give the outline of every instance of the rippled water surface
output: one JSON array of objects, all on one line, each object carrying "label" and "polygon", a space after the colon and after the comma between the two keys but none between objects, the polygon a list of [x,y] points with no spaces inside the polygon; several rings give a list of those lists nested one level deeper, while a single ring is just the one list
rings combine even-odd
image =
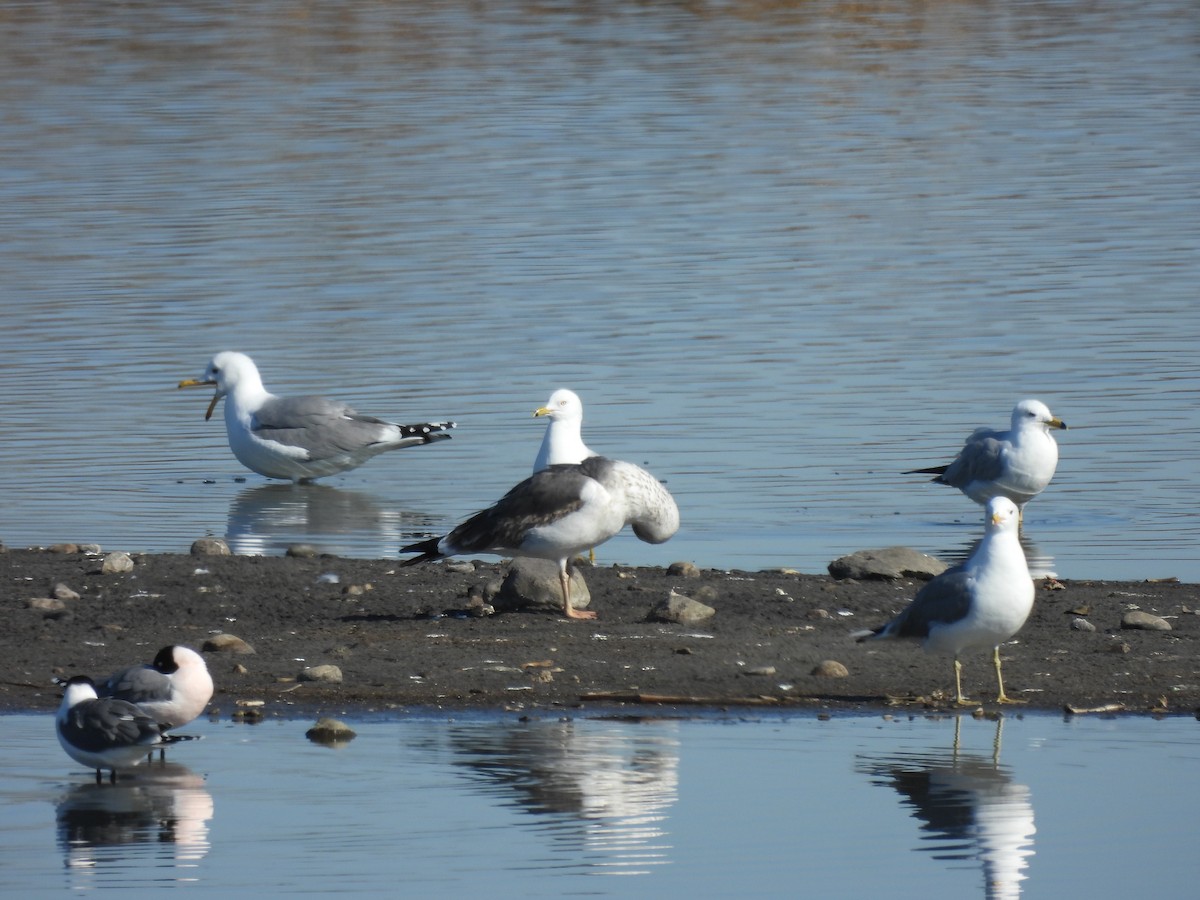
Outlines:
[{"label": "rippled water surface", "polygon": [[[1027,510],[1026,531],[1039,565],[1067,577],[1200,577],[1195,528],[1200,256],[1200,8],[1191,0],[932,3],[522,3],[268,3],[7,3],[0,17],[0,297],[5,415],[0,418],[0,539],[15,546],[82,539],[120,550],[181,551],[202,534],[227,535],[240,551],[274,553],[298,539],[344,555],[390,555],[408,536],[446,529],[527,475],[543,429],[530,415],[558,385],[574,387],[586,401],[586,439],[594,449],[649,466],[679,499],[685,525],[667,547],[648,547],[625,535],[601,550],[600,561],[821,570],[831,558],[860,548],[902,543],[953,556],[978,535],[981,512],[961,495],[900,472],[947,460],[975,426],[1004,424],[1016,399],[1036,395],[1068,422],[1057,479]],[[327,392],[373,414],[408,421],[452,417],[461,424],[452,442],[396,453],[309,489],[273,485],[241,469],[227,449],[220,419],[202,421],[206,397],[173,389],[221,348],[248,351],[278,393]]]},{"label": "rippled water surface", "polygon": [[90,892],[144,896],[176,890],[226,896],[325,893],[427,897],[693,896],[1084,897],[1193,897],[1200,866],[1193,849],[1200,755],[1194,718],[1070,719],[1034,715],[994,722],[973,719],[833,716],[619,720],[416,715],[352,723],[359,736],[337,750],[306,741],[307,721],[277,720],[256,726],[197,721],[186,730],[205,736],[115,784],[98,784],[55,746],[52,717],[45,714],[5,716],[0,761],[0,888],[11,897]]}]

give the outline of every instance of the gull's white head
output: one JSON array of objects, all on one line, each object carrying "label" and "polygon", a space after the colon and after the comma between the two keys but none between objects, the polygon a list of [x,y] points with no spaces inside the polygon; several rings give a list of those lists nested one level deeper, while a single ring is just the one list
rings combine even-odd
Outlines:
[{"label": "gull's white head", "polygon": [[985,531],[990,533],[994,531],[1017,531],[1020,523],[1020,512],[1016,504],[1008,498],[1003,496],[996,496],[989,500],[986,506]]},{"label": "gull's white head", "polygon": [[1067,428],[1066,424],[1060,419],[1054,416],[1044,403],[1035,399],[1026,399],[1019,402],[1014,408],[1011,419],[1011,426],[1013,430],[1034,427],[1039,427],[1046,431],[1050,428],[1063,429]]},{"label": "gull's white head", "polygon": [[62,710],[68,710],[80,703],[89,700],[97,699],[97,692],[93,682],[88,676],[74,676],[65,683],[62,705]]},{"label": "gull's white head", "polygon": [[546,405],[535,410],[534,417],[548,416],[554,421],[582,421],[583,415],[583,409],[582,402],[576,393],[568,389],[558,389],[550,397]]},{"label": "gull's white head", "polygon": [[245,354],[233,351],[222,351],[212,358],[200,379],[187,379],[180,382],[177,387],[212,386],[216,389],[205,415],[206,420],[210,418],[218,401],[232,391],[236,390],[239,384],[251,384],[258,390],[262,390],[261,378],[253,360]]}]

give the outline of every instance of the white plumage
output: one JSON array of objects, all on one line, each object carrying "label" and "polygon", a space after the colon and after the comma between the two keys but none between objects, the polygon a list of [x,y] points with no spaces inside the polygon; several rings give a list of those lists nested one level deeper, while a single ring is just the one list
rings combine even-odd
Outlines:
[{"label": "white plumage", "polygon": [[550,465],[579,463],[597,454],[585,445],[581,435],[583,408],[581,399],[573,391],[563,388],[552,393],[546,405],[535,410],[534,417],[548,417],[549,421],[533,467],[535,473]]}]

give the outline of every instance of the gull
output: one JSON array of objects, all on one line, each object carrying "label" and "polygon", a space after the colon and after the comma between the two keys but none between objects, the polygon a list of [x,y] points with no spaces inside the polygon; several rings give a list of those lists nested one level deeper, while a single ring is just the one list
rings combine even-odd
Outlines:
[{"label": "gull", "polygon": [[493,506],[480,512],[444,535],[402,547],[401,552],[422,554],[400,563],[405,566],[467,553],[511,554],[552,560],[558,562],[564,615],[573,619],[595,619],[594,611],[573,609],[570,602],[571,559],[578,553],[614,537],[625,525],[632,525],[636,537],[649,543],[663,543],[679,530],[679,511],[672,497],[653,475],[632,463],[594,456],[575,464],[551,465],[515,486]]},{"label": "gull", "polygon": [[164,735],[158,723],[134,704],[113,698],[98,698],[94,682],[86,676],[74,676],[66,682],[64,696],[56,717],[56,731],[61,746],[71,758],[83,765],[96,770],[96,782],[101,782],[101,769],[110,770],[110,782],[117,782],[117,767],[135,765],[155,747],[191,738],[183,736]]},{"label": "gull", "polygon": [[872,630],[857,632],[853,635],[859,642],[870,639],[905,638],[921,639],[926,652],[953,654],[957,705],[974,703],[962,694],[960,656],[967,651],[991,646],[998,687],[997,703],[1023,702],[1006,697],[1002,678],[999,645],[1017,633],[1027,620],[1034,602],[1034,587],[1018,537],[1019,510],[1007,497],[995,497],[987,502],[984,537],[966,562],[935,577],[918,592],[909,606],[889,622]]},{"label": "gull", "polygon": [[213,694],[214,684],[203,657],[193,649],[180,645],[170,645],[161,649],[150,664],[130,667],[114,673],[98,689],[98,695],[132,702],[157,722],[163,731],[185,725],[195,719],[205,708]]},{"label": "gull", "polygon": [[225,397],[225,421],[230,448],[242,465],[264,476],[302,483],[355,468],[381,452],[450,439],[444,432],[455,427],[454,421],[403,425],[356,413],[349,405],[312,395],[283,398],[266,391],[254,360],[242,353],[226,351],[214,355],[201,378],[181,380],[178,387],[213,386],[215,391],[204,418],[210,419],[217,403]]},{"label": "gull", "polygon": [[534,417],[548,417],[549,421],[533,467],[535,474],[550,465],[580,463],[585,459],[597,455],[584,444],[581,435],[583,412],[582,400],[571,390],[563,388],[552,393],[546,405],[534,411]]},{"label": "gull", "polygon": [[1058,447],[1049,429],[1067,429],[1066,423],[1052,415],[1046,404],[1034,399],[1024,399],[1014,407],[1008,432],[979,427],[969,437],[956,458],[948,465],[912,470],[904,474],[933,474],[933,482],[957,487],[973,501],[984,505],[994,496],[1005,496],[1016,504],[1021,515],[1026,504],[1045,489],[1054,475],[1058,460]]}]

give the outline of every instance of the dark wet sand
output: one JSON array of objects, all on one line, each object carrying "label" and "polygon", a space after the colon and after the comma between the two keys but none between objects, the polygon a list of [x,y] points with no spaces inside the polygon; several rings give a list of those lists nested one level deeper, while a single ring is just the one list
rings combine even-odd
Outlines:
[{"label": "dark wet sand", "polygon": [[[801,710],[953,707],[953,664],[904,641],[854,643],[850,632],[882,623],[909,601],[919,582],[839,582],[823,575],[702,570],[699,578],[669,577],[664,569],[601,566],[583,569],[598,620],[574,623],[554,614],[523,612],[476,618],[463,615],[468,589],[500,577],[502,563],[482,560],[474,573],[454,573],[441,563],[400,569],[396,561],[331,558],[198,557],[164,554],[135,556],[136,567],[127,574],[101,575],[99,556],[12,548],[0,554],[0,591],[7,626],[0,675],[0,711],[52,709],[60,700],[51,678],[85,674],[101,677],[131,663],[147,661],[166,643],[200,646],[216,632],[234,634],[253,646],[253,654],[205,653],[217,687],[212,706],[222,718],[247,708],[271,715],[355,715],[404,707],[494,710],[595,710],[620,705],[631,710],[757,707]],[[1090,710],[1113,705],[1129,712],[1195,713],[1200,706],[1200,588],[1193,584],[1069,581],[1052,591],[1039,581],[1035,611],[1015,642],[1002,647],[1006,688],[1028,704],[1006,710]],[[646,621],[648,611],[672,589],[692,595],[705,586],[715,592],[716,616],[696,628]],[[964,690],[988,712],[999,708],[989,652],[964,658]],[[1120,626],[1130,605],[1166,618],[1172,631],[1130,630]],[[30,608],[29,599],[48,596],[59,581],[81,595],[56,612]],[[344,675],[341,685],[296,680],[305,666],[337,665]],[[837,660],[849,671],[844,678],[812,674],[825,660]],[[1082,611],[1095,632],[1072,630],[1071,623]],[[336,584],[318,580],[327,572],[340,577]]]}]

